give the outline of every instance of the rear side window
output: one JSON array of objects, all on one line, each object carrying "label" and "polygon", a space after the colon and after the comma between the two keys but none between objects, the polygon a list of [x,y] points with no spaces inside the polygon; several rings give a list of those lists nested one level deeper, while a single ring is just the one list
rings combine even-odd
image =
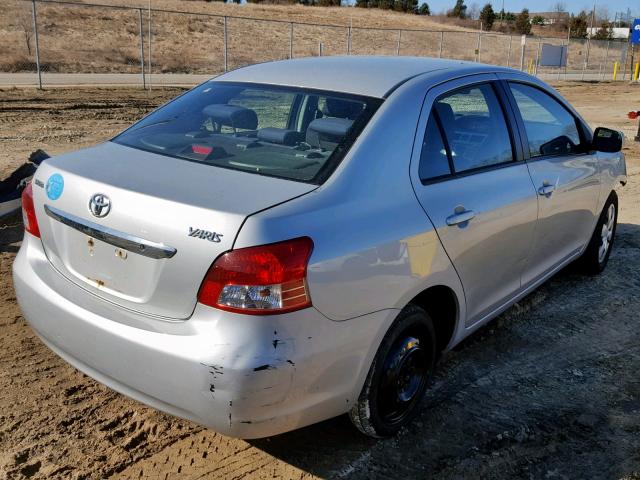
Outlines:
[{"label": "rear side window", "polygon": [[440,120],[449,147],[453,165],[455,172],[464,172],[469,170],[497,165],[514,161],[513,151],[508,128],[501,106],[491,84],[484,84],[464,88],[439,98],[434,104],[434,109]]},{"label": "rear side window", "polygon": [[366,97],[304,89],[263,85],[226,83],[212,81],[199,86],[154,112],[112,140],[123,145],[172,157],[214,166],[311,183],[322,183],[337,166],[382,101]]},{"label": "rear side window", "polygon": [[527,85],[516,83],[511,83],[510,88],[522,117],[527,135],[530,157],[573,154],[581,152],[580,137],[575,117],[563,106],[556,100],[549,95],[538,89]]},{"label": "rear side window", "polygon": [[449,175],[451,172],[447,153],[436,118],[431,112],[427,125],[422,147],[419,168],[419,176],[422,181],[426,181]]}]

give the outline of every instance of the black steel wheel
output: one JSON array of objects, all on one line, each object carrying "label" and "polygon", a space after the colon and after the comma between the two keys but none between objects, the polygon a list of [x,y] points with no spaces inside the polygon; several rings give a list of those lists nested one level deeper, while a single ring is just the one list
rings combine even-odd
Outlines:
[{"label": "black steel wheel", "polygon": [[350,412],[350,417],[355,426],[364,434],[375,437],[384,437],[393,435],[410,422],[418,412],[421,401],[424,397],[428,382],[435,364],[436,350],[435,336],[432,321],[424,310],[414,305],[408,305],[399,315],[387,333],[378,350],[357,403]]}]

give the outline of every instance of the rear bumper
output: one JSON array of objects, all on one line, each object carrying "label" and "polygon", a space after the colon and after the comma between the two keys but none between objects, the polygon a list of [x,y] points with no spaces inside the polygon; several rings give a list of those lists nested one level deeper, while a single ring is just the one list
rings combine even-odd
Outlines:
[{"label": "rear bumper", "polygon": [[83,372],[117,391],[160,410],[204,425],[227,435],[244,438],[255,438],[273,435],[314,423],[347,412],[357,398],[380,340],[397,312],[389,310],[342,322],[328,320],[313,308],[279,316],[255,317],[225,312],[198,304],[190,320],[171,322],[145,316],[121,308],[95,296],[65,279],[48,262],[39,239],[25,233],[25,239],[13,267],[16,294],[24,315],[34,330],[54,352]]}]

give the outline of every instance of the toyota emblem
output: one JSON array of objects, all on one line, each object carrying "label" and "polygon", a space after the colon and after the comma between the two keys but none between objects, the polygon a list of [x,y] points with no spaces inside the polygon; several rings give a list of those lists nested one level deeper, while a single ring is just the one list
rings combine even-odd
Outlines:
[{"label": "toyota emblem", "polygon": [[92,214],[96,217],[101,218],[106,216],[110,212],[111,206],[111,201],[108,196],[99,193],[92,196],[89,202],[89,209]]}]

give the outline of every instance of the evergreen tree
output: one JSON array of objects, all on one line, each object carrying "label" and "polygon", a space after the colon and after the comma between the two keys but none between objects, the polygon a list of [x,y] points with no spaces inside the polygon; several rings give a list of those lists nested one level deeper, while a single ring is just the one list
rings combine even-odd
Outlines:
[{"label": "evergreen tree", "polygon": [[484,30],[489,31],[492,29],[496,16],[491,4],[487,3],[483,8],[480,13],[479,17],[482,24]]},{"label": "evergreen tree", "polygon": [[520,34],[526,35],[530,34],[531,30],[531,26],[528,9],[525,8],[516,18],[515,23],[515,30]]},{"label": "evergreen tree", "polygon": [[544,25],[544,17],[537,15],[538,16],[534,16],[531,22],[534,25]]},{"label": "evergreen tree", "polygon": [[609,40],[613,38],[613,25],[610,23],[605,21],[597,31],[594,36],[595,39],[600,40]]},{"label": "evergreen tree", "polygon": [[430,9],[427,3],[422,3],[419,8],[418,10],[418,14],[420,15],[424,15],[428,16],[432,13],[430,13]]},{"label": "evergreen tree", "polygon": [[587,38],[588,21],[588,17],[587,12],[583,11],[576,15],[572,15],[569,26],[570,26],[570,32],[572,37],[577,38]]},{"label": "evergreen tree", "polygon": [[463,19],[466,18],[466,13],[467,7],[464,3],[464,0],[456,0],[456,3],[452,10],[451,10],[447,12],[447,16],[452,17],[459,18]]}]

